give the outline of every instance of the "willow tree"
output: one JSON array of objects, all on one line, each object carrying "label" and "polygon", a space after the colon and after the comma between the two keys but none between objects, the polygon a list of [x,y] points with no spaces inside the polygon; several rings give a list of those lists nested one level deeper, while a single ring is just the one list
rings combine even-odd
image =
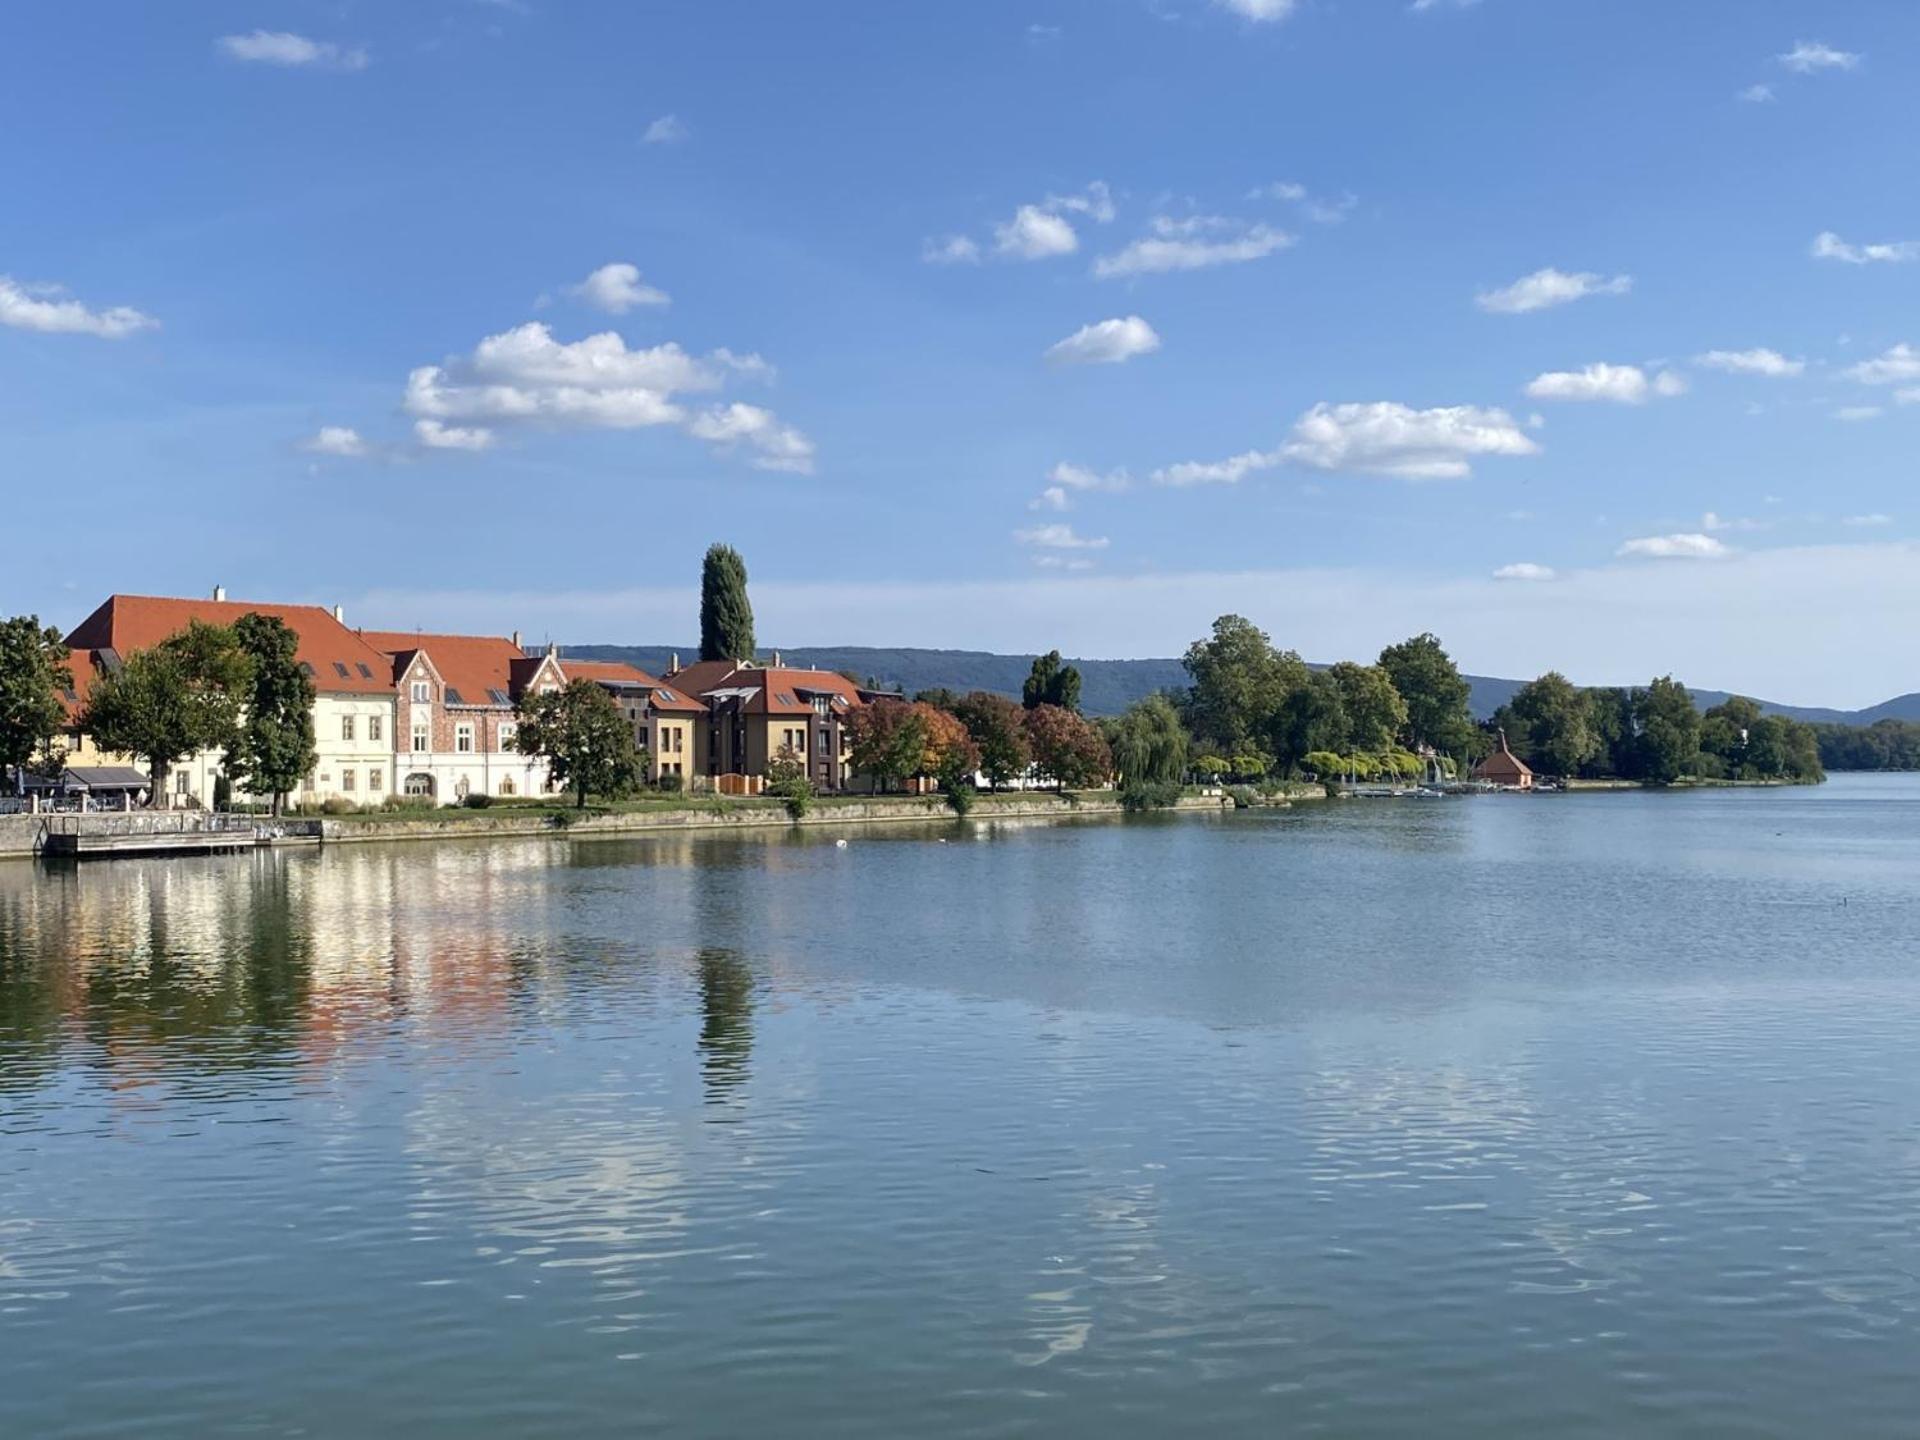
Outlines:
[{"label": "willow tree", "polygon": [[700,621],[700,657],[703,661],[726,660],[752,660],[756,653],[753,617],[748,595],[746,567],[742,558],[732,547],[716,543],[705,554],[702,573]]}]

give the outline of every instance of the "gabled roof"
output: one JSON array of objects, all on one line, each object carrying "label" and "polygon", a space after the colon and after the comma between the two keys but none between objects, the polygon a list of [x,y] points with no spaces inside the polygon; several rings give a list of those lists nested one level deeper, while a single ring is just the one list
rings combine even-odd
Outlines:
[{"label": "gabled roof", "polygon": [[866,703],[858,686],[836,672],[788,667],[729,667],[702,686],[695,690],[695,671],[707,672],[708,667],[719,667],[726,662],[705,662],[670,676],[670,681],[707,697],[722,691],[739,693],[741,709],[748,714],[805,715],[814,713],[813,699],[823,694],[829,697],[837,709],[858,708]]},{"label": "gabled roof", "polygon": [[609,688],[652,691],[648,702],[661,712],[702,713],[708,708],[700,701],[692,698],[678,686],[625,663],[561,658],[561,670],[571,679],[580,678],[592,680]]},{"label": "gabled roof", "polygon": [[521,648],[508,638],[398,632],[361,631],[361,639],[390,657],[396,685],[419,653],[424,652],[443,685],[445,704],[472,707],[511,707],[517,691],[513,663],[524,658]]},{"label": "gabled roof", "polygon": [[96,650],[70,647],[66,664],[71,678],[71,686],[63,690],[59,696],[68,722],[73,723],[84,710],[92,687],[101,671],[103,660],[96,660]]},{"label": "gabled roof", "polygon": [[252,612],[281,619],[298,636],[297,657],[311,672],[316,688],[323,693],[392,694],[391,666],[385,657],[323,607],[255,602],[116,595],[111,596],[66,638],[73,650],[112,650],[123,656],[153,648],[194,621],[225,626]]}]

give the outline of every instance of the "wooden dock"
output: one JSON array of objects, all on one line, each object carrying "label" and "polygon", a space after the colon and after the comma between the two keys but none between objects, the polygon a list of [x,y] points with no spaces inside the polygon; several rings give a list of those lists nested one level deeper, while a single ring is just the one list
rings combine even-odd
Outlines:
[{"label": "wooden dock", "polygon": [[97,814],[50,817],[41,847],[44,856],[80,859],[154,857],[247,851],[289,841],[318,840],[317,823],[313,835],[288,833],[301,826],[249,816],[188,812],[176,814]]}]

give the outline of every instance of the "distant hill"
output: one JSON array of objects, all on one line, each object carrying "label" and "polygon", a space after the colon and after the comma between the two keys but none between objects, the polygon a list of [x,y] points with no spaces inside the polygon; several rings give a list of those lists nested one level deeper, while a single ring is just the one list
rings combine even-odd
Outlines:
[{"label": "distant hill", "polygon": [[[850,671],[910,695],[924,689],[985,690],[1018,697],[1035,656],[917,648],[817,647],[780,652],[784,663],[835,671]],[[1188,680],[1179,659],[1095,660],[1071,659],[1082,675],[1082,708],[1092,715],[1118,714],[1136,701],[1159,690],[1184,688]],[[1884,718],[1920,720],[1920,694],[1914,692],[1859,711],[1789,706],[1760,701],[1763,710],[1805,722],[1867,725]],[[689,662],[697,656],[697,646],[572,645],[564,653],[585,659],[624,661],[655,674],[664,673],[674,653]],[[1511,679],[1468,675],[1471,711],[1479,720],[1491,716],[1524,682]],[[1694,690],[1695,700],[1704,710],[1730,698],[1728,691]]]}]

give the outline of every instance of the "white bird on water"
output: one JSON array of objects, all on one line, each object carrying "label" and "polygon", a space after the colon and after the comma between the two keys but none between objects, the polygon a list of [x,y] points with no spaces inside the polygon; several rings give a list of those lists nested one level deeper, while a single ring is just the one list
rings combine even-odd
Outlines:
[{"label": "white bird on water", "polygon": [[848,845],[848,841],[844,838],[840,838],[835,841],[836,848],[845,849]]}]

